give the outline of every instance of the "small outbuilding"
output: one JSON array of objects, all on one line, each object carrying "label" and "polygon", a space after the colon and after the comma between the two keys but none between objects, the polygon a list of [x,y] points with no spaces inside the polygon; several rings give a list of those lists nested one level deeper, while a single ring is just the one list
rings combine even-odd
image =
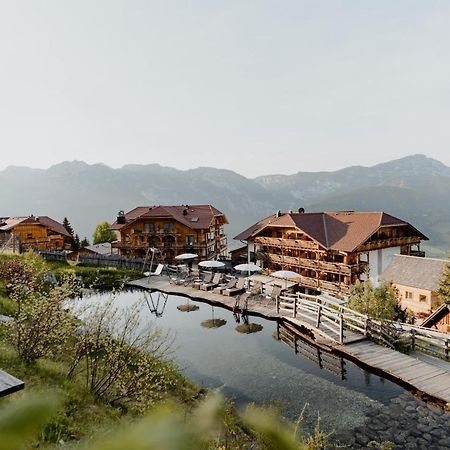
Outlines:
[{"label": "small outbuilding", "polygon": [[430,314],[439,301],[437,293],[443,274],[447,264],[446,260],[431,258],[401,255],[395,255],[389,265],[380,276],[380,281],[385,281],[391,283],[398,290],[400,303],[402,307],[410,310],[418,317]]}]

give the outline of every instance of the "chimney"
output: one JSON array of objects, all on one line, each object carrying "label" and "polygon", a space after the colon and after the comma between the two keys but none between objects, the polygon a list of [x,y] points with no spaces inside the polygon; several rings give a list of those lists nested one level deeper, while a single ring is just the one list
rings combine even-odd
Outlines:
[{"label": "chimney", "polygon": [[117,224],[118,224],[122,225],[126,223],[126,219],[125,214],[123,210],[122,210],[118,212],[117,220]]}]

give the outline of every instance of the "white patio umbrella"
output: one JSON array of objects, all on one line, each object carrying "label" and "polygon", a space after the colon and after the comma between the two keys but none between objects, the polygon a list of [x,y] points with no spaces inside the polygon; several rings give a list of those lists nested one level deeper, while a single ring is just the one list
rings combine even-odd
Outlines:
[{"label": "white patio umbrella", "polygon": [[259,266],[255,264],[251,263],[244,263],[246,264],[241,264],[234,266],[234,269],[238,271],[247,272],[248,272],[248,276],[250,276],[250,273],[253,272],[257,272],[262,270],[263,269]]},{"label": "white patio umbrella", "polygon": [[217,268],[222,268],[226,265],[222,262],[213,260],[206,260],[198,263],[198,267],[199,266],[203,268],[212,268],[210,269]]},{"label": "white patio umbrella", "polygon": [[261,270],[263,269],[259,266],[255,264],[251,263],[247,263],[245,264],[240,264],[235,266],[234,269],[240,271],[256,272]]},{"label": "white patio umbrella", "polygon": [[301,275],[295,272],[291,271],[284,270],[280,270],[272,273],[270,275],[277,278],[285,279],[286,281],[286,289],[287,287],[287,283],[288,279],[300,279],[301,277]]},{"label": "white patio umbrella", "polygon": [[175,257],[176,260],[185,260],[194,259],[198,257],[198,255],[197,254],[189,253],[183,253],[185,254],[181,254]]}]

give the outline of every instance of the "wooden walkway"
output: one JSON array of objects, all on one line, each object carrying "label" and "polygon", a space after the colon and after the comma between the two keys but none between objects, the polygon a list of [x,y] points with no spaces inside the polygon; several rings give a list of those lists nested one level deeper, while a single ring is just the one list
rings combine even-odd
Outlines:
[{"label": "wooden walkway", "polygon": [[[313,335],[312,339],[314,343],[334,353],[347,358],[362,366],[384,375],[393,380],[400,383],[426,397],[443,405],[446,409],[450,411],[450,363],[443,360],[415,352],[411,355],[407,355],[395,350],[380,345],[369,340],[359,331],[346,329],[343,335],[333,324],[325,330],[317,328],[315,321],[307,315],[297,314],[291,314],[290,310],[282,310],[275,302],[248,300],[246,312],[262,316],[269,319],[280,320],[290,323],[301,329],[305,328],[308,333]],[[233,310],[236,303],[236,298],[224,296],[207,291],[203,291],[180,285],[170,284],[168,277],[152,277],[133,281],[129,285],[161,292],[167,294],[178,295],[220,306]]]},{"label": "wooden walkway", "polygon": [[0,397],[8,395],[24,388],[24,382],[16,378],[4,371],[0,369]]}]

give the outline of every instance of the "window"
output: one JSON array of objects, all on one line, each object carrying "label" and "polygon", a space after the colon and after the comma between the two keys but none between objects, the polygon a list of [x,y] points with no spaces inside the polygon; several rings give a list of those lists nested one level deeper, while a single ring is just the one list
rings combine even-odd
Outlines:
[{"label": "window", "polygon": [[33,238],[32,233],[27,233],[27,239],[32,239]]},{"label": "window", "polygon": [[425,295],[420,294],[419,297],[419,301],[422,302],[426,302],[427,300],[427,296]]},{"label": "window", "polygon": [[413,296],[412,292],[408,291],[405,291],[405,298],[408,299],[412,299],[413,297]]},{"label": "window", "polygon": [[154,232],[155,228],[154,224],[152,223],[145,223],[144,226],[144,231],[147,233]]},{"label": "window", "polygon": [[173,231],[173,223],[169,222],[165,222],[167,223],[164,223],[164,231],[165,233],[169,233]]},{"label": "window", "polygon": [[193,245],[194,245],[195,241],[195,236],[193,235],[187,235],[186,238],[186,244],[190,246]]}]

